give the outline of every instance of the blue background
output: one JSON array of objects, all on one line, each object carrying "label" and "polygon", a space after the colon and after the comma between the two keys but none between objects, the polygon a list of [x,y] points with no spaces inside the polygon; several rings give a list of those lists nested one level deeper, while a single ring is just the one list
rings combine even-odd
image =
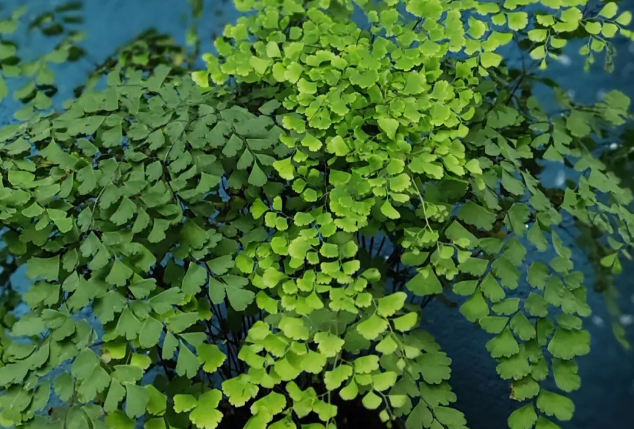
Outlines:
[{"label": "blue background", "polygon": [[[563,425],[565,429],[634,429],[634,356],[619,345],[611,333],[611,320],[607,312],[601,295],[591,291],[588,298],[595,313],[585,323],[593,338],[592,350],[589,355],[579,359],[582,388],[572,395],[577,409],[573,420]],[[509,398],[509,385],[497,377],[494,360],[489,357],[485,348],[488,335],[476,328],[453,309],[447,309],[441,304],[433,302],[425,311],[425,324],[453,360],[452,385],[458,396],[458,406],[466,415],[471,429],[492,429],[505,428],[508,415],[517,406]],[[86,0],[84,9],[85,23],[81,26],[88,36],[83,45],[93,60],[101,61],[144,30],[151,27],[173,34],[179,42],[184,42],[186,29],[192,22],[189,3],[184,0]],[[614,73],[606,74],[598,63],[589,74],[583,71],[583,61],[573,46],[558,62],[551,63],[546,73],[560,82],[577,101],[593,102],[612,89],[618,89],[634,99],[634,43],[620,40],[615,43],[619,52]],[[224,23],[234,21],[239,16],[230,1],[206,0],[204,15],[198,26],[203,39],[203,52],[210,51],[212,33],[221,33]],[[91,61],[83,60],[78,63],[60,66],[56,69],[61,99],[71,98],[73,88],[83,83],[92,66]],[[633,265],[624,266],[624,273],[617,280],[621,296],[623,315],[622,319],[632,340],[634,312],[634,290]],[[26,56],[35,58],[53,46],[45,38],[24,34],[19,41]],[[575,266],[584,267],[588,287],[592,289],[593,275],[592,270],[582,252],[577,249],[572,237],[567,237],[568,245],[575,248]],[[0,103],[0,122],[9,123],[18,104],[7,98]],[[549,167],[544,174],[544,180],[554,184],[562,184],[567,172],[555,167]],[[63,2],[46,0],[27,0],[32,14]],[[16,0],[0,0],[5,12],[26,3]],[[27,285],[19,271],[14,277],[17,286],[23,290]],[[634,0],[621,2],[621,9],[634,10]]]}]

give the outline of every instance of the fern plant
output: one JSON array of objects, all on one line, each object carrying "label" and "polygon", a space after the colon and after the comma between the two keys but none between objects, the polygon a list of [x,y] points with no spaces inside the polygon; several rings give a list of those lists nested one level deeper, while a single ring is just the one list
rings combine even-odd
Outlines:
[{"label": "fern plant", "polygon": [[[468,426],[449,384],[451,359],[420,323],[430,300],[459,300],[459,313],[491,335],[485,346],[519,406],[507,419],[510,429],[550,429],[573,417],[574,405],[566,395],[580,387],[576,357],[589,353],[590,339],[581,319],[590,315],[585,279],[557,231],[572,219],[592,229],[603,250],[602,265],[617,274],[633,243],[632,195],[590,150],[591,144],[626,122],[630,100],[616,90],[594,105],[579,105],[559,91],[560,113],[547,114],[531,90],[544,79],[534,71],[560,54],[570,38],[583,38],[588,67],[604,52],[610,66],[614,50],[608,39],[619,35],[631,38],[629,12],[619,14],[614,2],[588,7],[583,0],[507,1],[503,4],[473,1],[408,0],[364,1],[241,0],[235,6],[246,13],[215,42],[217,53],[204,56],[208,69],[192,72],[192,55],[166,38],[149,32],[99,68],[62,112],[36,106],[16,124],[0,129],[0,212],[6,249],[34,282],[22,299],[31,309],[19,319],[5,316],[7,331],[1,335],[0,422],[4,427],[111,428],[331,428],[344,426],[342,401],[358,401],[389,427],[462,429]],[[546,161],[577,170],[580,180],[566,188],[549,187],[538,175]],[[507,64],[499,50],[515,43],[533,60],[520,69]]]}]

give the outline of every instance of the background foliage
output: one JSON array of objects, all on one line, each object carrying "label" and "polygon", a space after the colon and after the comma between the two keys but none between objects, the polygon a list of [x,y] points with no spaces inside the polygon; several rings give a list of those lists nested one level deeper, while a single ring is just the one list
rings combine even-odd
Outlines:
[{"label": "background foliage", "polygon": [[[148,33],[101,66],[64,112],[40,114],[47,84],[29,83],[18,97],[28,102],[19,125],[4,128],[4,215],[8,248],[38,281],[23,298],[34,311],[10,326],[3,379],[3,419],[38,427],[50,418],[32,416],[48,408],[51,389],[67,406],[53,408],[50,419],[63,427],[103,426],[129,427],[138,416],[149,427],[215,427],[223,412],[222,424],[264,427],[269,421],[286,428],[309,414],[327,425],[336,421],[335,395],[349,400],[359,395],[365,408],[380,409],[382,421],[402,416],[408,427],[464,427],[463,414],[447,406],[456,400],[448,385],[450,361],[426,331],[417,330],[419,310],[447,289],[467,297],[459,311],[493,335],[487,346],[518,401],[535,397],[509,418],[510,427],[533,427],[549,427],[549,415],[568,421],[574,408],[566,397],[536,383],[548,378],[566,393],[579,387],[574,356],[587,353],[589,340],[576,315],[588,316],[582,273],[573,270],[570,251],[562,243],[554,227],[570,215],[596,233],[615,233],[596,253],[600,265],[616,273],[631,241],[631,215],[624,207],[632,198],[588,151],[591,142],[622,123],[630,102],[616,91],[594,106],[581,106],[559,94],[564,117],[547,116],[529,92],[540,79],[527,68],[507,71],[495,49],[516,40],[541,64],[541,35],[520,36],[528,24],[522,11],[495,15],[516,33],[488,32],[486,24],[471,18],[463,34],[455,11],[411,20],[412,32],[401,26],[393,8],[379,9],[369,32],[356,27],[344,8],[332,4],[327,15],[314,8],[305,22],[298,3],[256,2],[265,11],[227,27],[217,46],[220,57],[208,56],[209,72],[194,73],[196,82],[206,88],[209,77],[228,86],[201,91],[188,79],[193,57],[166,38]],[[546,187],[536,179],[542,158],[573,164],[584,176],[566,191]],[[624,18],[609,9],[590,9],[582,27]],[[571,18],[549,31],[560,33],[577,30],[580,19]],[[529,298],[515,292],[526,273],[533,289]],[[548,264],[526,260],[528,249],[542,251]],[[416,16],[433,11],[412,1],[405,7]],[[248,402],[252,416],[233,409]],[[471,58],[450,54],[465,47]],[[73,363],[59,373],[52,371],[66,361]],[[62,53],[79,49],[62,45]],[[434,23],[442,15],[445,27]],[[9,340],[29,336],[29,342]]]}]

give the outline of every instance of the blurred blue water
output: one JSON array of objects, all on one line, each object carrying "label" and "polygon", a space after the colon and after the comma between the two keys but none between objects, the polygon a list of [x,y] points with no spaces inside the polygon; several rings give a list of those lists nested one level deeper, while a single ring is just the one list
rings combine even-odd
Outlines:
[{"label": "blurred blue water", "polygon": [[[455,309],[447,309],[442,304],[432,303],[425,312],[427,326],[454,361],[452,383],[459,399],[459,408],[465,412],[471,429],[500,429],[506,427],[506,420],[514,405],[509,398],[509,386],[497,377],[494,362],[488,355],[484,345],[488,336],[463,319]],[[634,427],[634,357],[620,347],[611,333],[610,322],[601,295],[591,292],[589,298],[595,314],[585,323],[593,338],[592,353],[579,360],[583,386],[574,396],[577,409],[574,420],[564,425],[565,429],[601,429],[605,428],[626,429]],[[82,27],[88,35],[84,45],[93,60],[101,61],[123,44],[150,27],[173,34],[182,43],[185,38],[189,3],[184,0],[86,0],[85,22]],[[605,74],[598,63],[590,73],[583,73],[583,60],[573,51],[551,64],[547,73],[563,84],[578,101],[593,102],[610,90],[619,89],[634,99],[634,43],[620,40],[617,44],[619,52],[614,73],[610,75]],[[218,0],[206,1],[205,14],[199,25],[203,40],[203,52],[211,50],[211,34],[220,32],[224,23],[234,21],[238,15],[231,4]],[[56,69],[62,99],[71,97],[73,88],[83,83],[92,66],[90,60]],[[627,265],[618,280],[623,299],[624,323],[631,327],[634,310],[634,278],[627,275],[634,267]],[[33,36],[25,36],[21,43],[34,58],[47,49],[47,41]],[[9,123],[18,104],[5,99],[0,105],[0,123]],[[554,165],[544,172],[544,179],[551,183],[564,183],[566,172]],[[588,286],[592,285],[593,273],[582,253],[578,251],[574,254],[576,265],[585,268]],[[36,11],[63,2],[47,0],[28,0],[29,7]],[[2,0],[1,4],[6,11],[25,4],[24,0]],[[27,287],[22,271],[13,276],[17,286],[23,289]],[[621,2],[623,8],[634,10],[634,0]],[[570,236],[567,241],[570,247],[577,248]]]}]

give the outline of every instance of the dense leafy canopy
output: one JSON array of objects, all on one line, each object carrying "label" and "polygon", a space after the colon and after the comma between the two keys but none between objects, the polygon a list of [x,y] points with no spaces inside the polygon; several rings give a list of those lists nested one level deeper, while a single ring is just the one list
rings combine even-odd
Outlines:
[{"label": "dense leafy canopy", "polygon": [[[449,385],[451,360],[421,324],[421,310],[433,299],[461,296],[459,312],[491,335],[486,347],[520,407],[509,418],[510,429],[551,428],[573,416],[574,404],[565,394],[581,387],[575,357],[589,353],[590,338],[581,321],[590,314],[585,281],[560,235],[562,225],[572,218],[589,229],[612,250],[601,256],[601,264],[617,274],[634,241],[634,215],[628,210],[633,196],[591,151],[587,143],[624,123],[628,115],[629,99],[615,90],[593,106],[578,105],[558,90],[562,112],[553,116],[542,109],[530,89],[543,80],[528,67],[520,70],[507,66],[499,48],[516,42],[542,68],[574,37],[585,37],[588,65],[602,50],[614,54],[609,37],[631,37],[628,12],[619,14],[614,3],[586,9],[584,0],[507,1],[502,5],[472,1],[407,0],[363,1],[239,0],[235,6],[247,12],[216,41],[217,54],[204,55],[208,69],[191,72],[192,56],[169,39],[148,32],[101,66],[61,112],[31,101],[17,123],[0,129],[0,211],[9,263],[25,267],[34,283],[22,297],[2,297],[10,311],[20,299],[31,309],[20,318],[3,318],[0,425],[30,428],[134,428],[140,420],[146,429],[239,427],[252,428],[334,428],[340,421],[336,398],[359,401],[388,425],[400,418],[408,429],[464,429],[468,424]],[[560,162],[578,172],[579,182],[563,189],[550,187],[538,177],[544,162]],[[35,83],[28,94],[39,93],[43,84]],[[364,20],[353,16],[354,7],[364,12]]]}]

